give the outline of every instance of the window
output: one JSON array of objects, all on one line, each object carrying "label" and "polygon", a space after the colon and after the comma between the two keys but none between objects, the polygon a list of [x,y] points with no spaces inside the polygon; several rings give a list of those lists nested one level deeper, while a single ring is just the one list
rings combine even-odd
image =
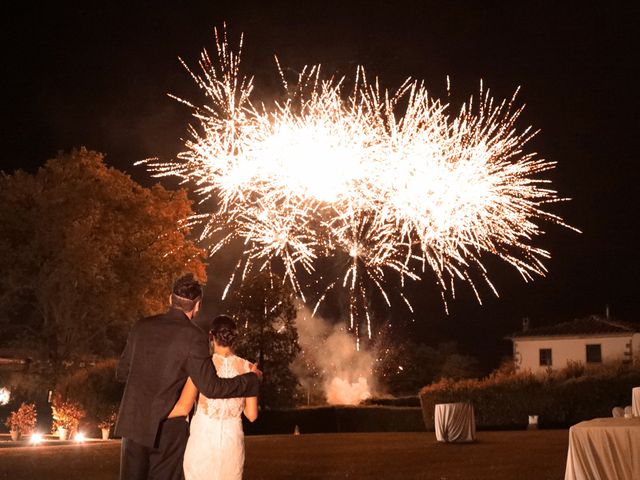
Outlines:
[{"label": "window", "polygon": [[586,359],[587,363],[602,363],[602,353],[600,344],[587,344],[586,347]]},{"label": "window", "polygon": [[541,349],[539,350],[540,360],[540,366],[551,366],[552,364],[552,350],[550,349]]}]

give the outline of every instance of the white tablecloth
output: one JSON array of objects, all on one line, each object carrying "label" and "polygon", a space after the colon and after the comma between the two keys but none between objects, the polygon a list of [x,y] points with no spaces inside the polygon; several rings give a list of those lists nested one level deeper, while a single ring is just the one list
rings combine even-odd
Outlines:
[{"label": "white tablecloth", "polygon": [[634,417],[640,417],[640,387],[634,387],[632,390],[632,412]]},{"label": "white tablecloth", "polygon": [[592,420],[579,423],[571,427],[569,431],[569,443],[565,476],[565,480],[640,480],[640,418],[598,418]]},{"label": "white tablecloth", "polygon": [[435,404],[435,431],[437,440],[441,442],[471,442],[475,441],[475,420],[473,406],[468,403],[449,403],[445,404]]}]

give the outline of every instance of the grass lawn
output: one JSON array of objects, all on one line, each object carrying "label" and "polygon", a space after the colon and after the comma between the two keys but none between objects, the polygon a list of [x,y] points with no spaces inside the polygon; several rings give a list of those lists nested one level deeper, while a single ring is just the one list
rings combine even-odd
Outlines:
[{"label": "grass lawn", "polygon": [[[545,430],[541,431],[490,432],[478,432],[478,442],[473,444],[438,444],[433,433],[380,433],[287,435],[246,437],[247,453],[245,478],[249,480],[302,479],[401,479],[448,480],[458,479],[475,480],[559,480],[563,479],[568,443],[568,430]],[[0,448],[0,480],[20,480],[43,479],[49,480],[76,479],[117,480],[120,445],[117,441],[80,445]]]}]

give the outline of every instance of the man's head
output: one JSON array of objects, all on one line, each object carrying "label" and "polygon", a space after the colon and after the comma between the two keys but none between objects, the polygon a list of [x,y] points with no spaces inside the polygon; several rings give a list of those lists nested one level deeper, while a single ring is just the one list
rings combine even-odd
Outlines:
[{"label": "man's head", "polygon": [[171,300],[171,305],[176,308],[182,311],[190,317],[194,316],[199,309],[202,298],[202,285],[194,278],[193,274],[189,273],[182,276],[175,281],[172,289]]}]

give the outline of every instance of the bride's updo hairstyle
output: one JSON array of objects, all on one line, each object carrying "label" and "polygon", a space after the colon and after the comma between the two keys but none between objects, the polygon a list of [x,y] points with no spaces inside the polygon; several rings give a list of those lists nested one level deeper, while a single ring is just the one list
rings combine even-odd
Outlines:
[{"label": "bride's updo hairstyle", "polygon": [[238,334],[236,323],[232,318],[226,315],[220,315],[213,320],[211,324],[210,333],[217,344],[223,347],[231,347],[237,338]]}]

